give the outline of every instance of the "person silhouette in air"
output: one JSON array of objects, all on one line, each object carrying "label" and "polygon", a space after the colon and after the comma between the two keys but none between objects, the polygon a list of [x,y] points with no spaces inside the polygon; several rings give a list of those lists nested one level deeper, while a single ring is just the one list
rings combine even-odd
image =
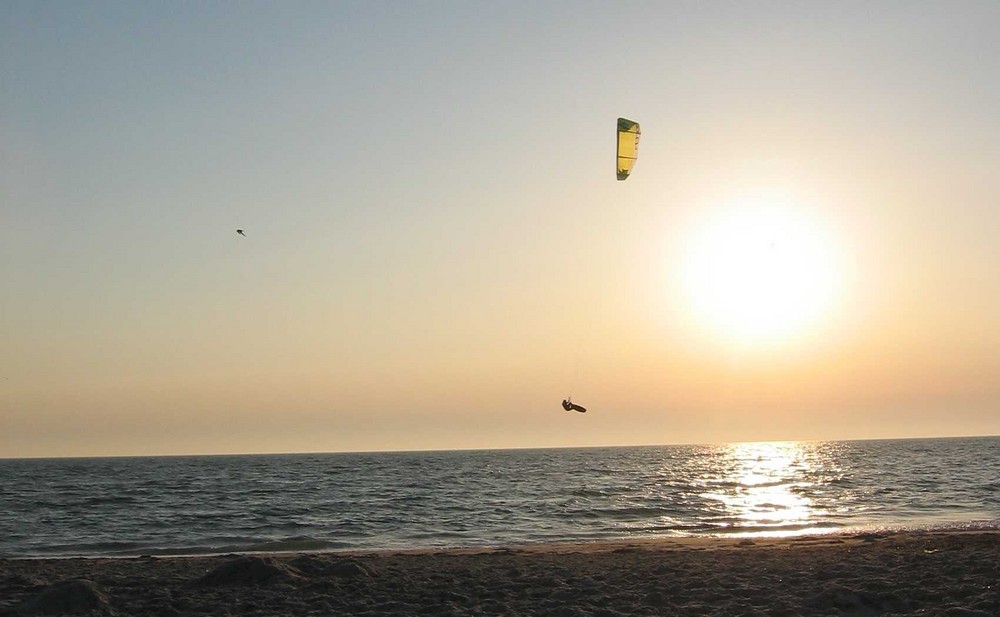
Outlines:
[{"label": "person silhouette in air", "polygon": [[586,408],[579,405],[573,404],[569,398],[562,400],[562,407],[567,411],[576,411],[582,413],[586,413]]}]

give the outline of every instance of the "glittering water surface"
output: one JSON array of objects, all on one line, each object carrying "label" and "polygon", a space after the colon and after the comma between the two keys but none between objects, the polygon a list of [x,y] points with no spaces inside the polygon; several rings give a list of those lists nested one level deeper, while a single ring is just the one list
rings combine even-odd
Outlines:
[{"label": "glittering water surface", "polygon": [[748,534],[790,535],[862,528],[895,527],[998,527],[1000,520],[1000,437],[980,438],[840,442],[750,443],[696,446],[392,453],[77,459],[0,460],[0,556],[77,555],[124,555],[216,552],[497,545],[678,535]]}]

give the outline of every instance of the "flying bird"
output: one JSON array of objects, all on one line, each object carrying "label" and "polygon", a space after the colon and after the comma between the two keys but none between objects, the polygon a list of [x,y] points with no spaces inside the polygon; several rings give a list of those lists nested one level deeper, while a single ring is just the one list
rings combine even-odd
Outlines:
[{"label": "flying bird", "polygon": [[238,229],[237,228],[236,233],[242,236],[246,237],[243,229]]}]

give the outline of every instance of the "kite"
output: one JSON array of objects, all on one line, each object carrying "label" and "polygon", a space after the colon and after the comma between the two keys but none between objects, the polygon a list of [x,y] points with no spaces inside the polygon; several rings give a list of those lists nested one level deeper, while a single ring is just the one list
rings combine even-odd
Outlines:
[{"label": "kite", "polygon": [[620,182],[628,177],[638,156],[638,146],[640,135],[640,128],[638,123],[624,118],[617,118],[617,178]]},{"label": "kite", "polygon": [[244,237],[246,237],[243,229],[238,229],[237,228],[236,233]]}]

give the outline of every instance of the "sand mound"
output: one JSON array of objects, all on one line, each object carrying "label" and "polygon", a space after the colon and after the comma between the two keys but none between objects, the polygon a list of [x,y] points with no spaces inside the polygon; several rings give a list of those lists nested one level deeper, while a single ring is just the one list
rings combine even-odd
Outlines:
[{"label": "sand mound", "polygon": [[332,576],[343,577],[369,577],[374,575],[374,572],[366,566],[354,560],[348,559],[341,559],[331,563],[328,570],[328,574]]},{"label": "sand mound", "polygon": [[196,586],[264,585],[284,580],[300,578],[299,573],[293,568],[283,564],[269,557],[241,556],[219,566],[194,582]]},{"label": "sand mound", "polygon": [[94,612],[103,613],[108,612],[109,607],[107,598],[103,590],[92,581],[84,579],[74,579],[56,583],[47,587],[34,597],[24,602],[15,609],[15,614],[28,615],[67,615],[86,614]]},{"label": "sand mound", "polygon": [[343,578],[364,577],[370,577],[374,575],[374,571],[356,560],[348,558],[322,557],[311,555],[303,555],[292,560],[289,564],[309,577],[339,577]]}]

